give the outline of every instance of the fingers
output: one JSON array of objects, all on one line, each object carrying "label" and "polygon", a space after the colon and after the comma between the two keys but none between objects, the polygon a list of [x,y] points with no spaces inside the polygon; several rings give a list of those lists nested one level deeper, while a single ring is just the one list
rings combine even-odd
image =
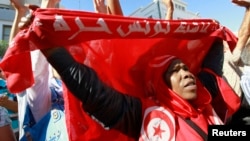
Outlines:
[{"label": "fingers", "polygon": [[33,11],[34,11],[38,8],[40,7],[36,5],[25,4],[25,6],[32,10]]},{"label": "fingers", "polygon": [[250,0],[232,0],[232,4],[233,3],[239,6],[245,7],[249,7],[250,5]]},{"label": "fingers", "polygon": [[28,27],[29,27],[29,26],[31,23],[32,14],[30,14],[26,15],[26,16],[21,18],[21,20],[18,25],[18,26],[20,29],[24,29]]},{"label": "fingers", "polygon": [[4,95],[0,96],[0,101],[2,102],[8,99],[8,97],[5,93]]},{"label": "fingers", "polygon": [[94,7],[95,6],[97,5],[97,0],[93,0]]},{"label": "fingers", "polygon": [[41,8],[59,8],[57,7],[60,2],[60,0],[42,0],[41,4]]},{"label": "fingers", "polygon": [[9,96],[3,95],[5,96],[0,96],[0,106],[5,106],[6,101],[7,103],[8,97]]},{"label": "fingers", "polygon": [[31,23],[33,19],[33,17],[32,13],[38,8],[40,8],[36,5],[33,5],[25,4],[26,7],[30,9],[30,13],[26,15],[26,16],[21,18],[20,22],[18,24],[18,28],[20,29],[24,29],[28,27],[29,27],[29,26]]},{"label": "fingers", "polygon": [[99,13],[107,13],[107,7],[105,3],[105,0],[94,0],[94,7],[96,12]]}]

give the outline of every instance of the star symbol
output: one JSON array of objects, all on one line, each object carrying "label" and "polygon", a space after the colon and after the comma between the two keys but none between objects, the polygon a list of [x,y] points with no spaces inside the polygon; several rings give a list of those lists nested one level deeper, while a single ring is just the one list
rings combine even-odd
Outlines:
[{"label": "star symbol", "polygon": [[158,127],[153,127],[155,131],[154,134],[155,137],[156,135],[160,137],[161,139],[162,137],[162,133],[166,131],[164,130],[162,130],[160,126],[160,125],[159,123]]}]

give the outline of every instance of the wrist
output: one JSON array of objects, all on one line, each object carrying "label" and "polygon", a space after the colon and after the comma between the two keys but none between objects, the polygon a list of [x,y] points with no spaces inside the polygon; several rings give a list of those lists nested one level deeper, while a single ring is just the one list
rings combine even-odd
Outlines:
[{"label": "wrist", "polygon": [[19,7],[15,9],[15,10],[18,16],[19,15],[23,16],[28,12],[28,8],[24,6],[23,7]]}]

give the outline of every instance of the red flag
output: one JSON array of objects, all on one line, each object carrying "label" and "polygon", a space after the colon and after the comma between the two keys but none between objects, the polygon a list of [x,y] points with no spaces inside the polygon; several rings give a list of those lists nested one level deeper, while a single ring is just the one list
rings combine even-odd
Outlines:
[{"label": "red flag", "polygon": [[[236,43],[236,38],[229,30],[213,20],[209,19],[175,20],[163,20],[139,18],[127,17],[101,14],[79,11],[74,11],[59,9],[38,9],[34,12],[35,18],[30,28],[22,31],[15,38],[14,43],[8,51],[1,62],[0,66],[7,75],[7,85],[11,92],[17,92],[25,89],[33,84],[33,77],[31,71],[30,57],[27,51],[49,47],[64,46],[78,61],[87,65],[95,69],[102,80],[106,83],[120,91],[126,93],[136,96],[144,96],[144,88],[141,81],[148,61],[154,57],[166,54],[174,55],[180,58],[189,66],[191,71],[195,74],[199,71],[203,60],[213,42],[217,37],[228,41],[231,49],[233,49]],[[129,138],[115,131],[106,131],[86,114],[81,107],[81,103],[65,89],[65,107],[67,124],[70,140],[100,140],[105,136],[107,140],[112,140],[119,139],[130,140]],[[24,85],[19,85],[24,82]]]}]

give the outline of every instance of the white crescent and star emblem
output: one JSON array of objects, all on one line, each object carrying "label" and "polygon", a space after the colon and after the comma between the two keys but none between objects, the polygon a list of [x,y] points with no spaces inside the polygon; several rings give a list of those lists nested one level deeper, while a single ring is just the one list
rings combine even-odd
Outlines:
[{"label": "white crescent and star emblem", "polygon": [[141,131],[141,136],[140,141],[174,141],[175,139],[175,123],[173,115],[168,111],[162,107],[154,106],[152,107],[150,107],[145,111],[144,118]]}]

